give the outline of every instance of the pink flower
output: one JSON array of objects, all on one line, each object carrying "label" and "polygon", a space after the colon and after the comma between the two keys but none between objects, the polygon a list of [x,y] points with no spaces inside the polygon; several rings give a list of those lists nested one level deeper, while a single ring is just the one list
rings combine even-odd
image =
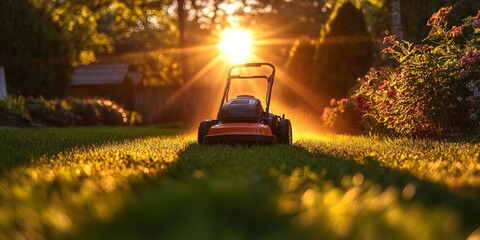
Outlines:
[{"label": "pink flower", "polygon": [[388,97],[390,97],[396,94],[397,91],[394,89],[390,89],[387,94]]},{"label": "pink flower", "polygon": [[333,97],[330,101],[330,105],[333,106],[337,105],[336,104],[336,99],[334,98]]},{"label": "pink flower", "polygon": [[391,47],[386,47],[388,48],[384,48],[382,51],[382,53],[393,53],[396,51]]},{"label": "pink flower", "polygon": [[382,85],[378,87],[378,90],[382,91],[382,90],[386,89],[386,85]]},{"label": "pink flower", "polygon": [[459,26],[453,26],[451,30],[449,30],[448,34],[451,38],[455,38],[461,35],[464,28],[464,25],[463,24]]},{"label": "pink flower", "polygon": [[397,36],[395,35],[387,35],[389,36],[385,36],[383,42],[383,44],[392,44],[397,40]]},{"label": "pink flower", "polygon": [[451,12],[452,8],[451,6],[447,7],[444,7],[440,9],[435,13],[434,13],[431,17],[427,22],[427,26],[441,25],[441,24],[445,23],[446,19],[450,12]]}]

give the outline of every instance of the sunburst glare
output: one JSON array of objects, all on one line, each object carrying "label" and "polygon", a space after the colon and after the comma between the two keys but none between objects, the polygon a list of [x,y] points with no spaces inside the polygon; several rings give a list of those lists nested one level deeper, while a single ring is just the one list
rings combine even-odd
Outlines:
[{"label": "sunburst glare", "polygon": [[232,29],[228,28],[224,30],[224,31],[221,37],[221,41],[218,46],[224,56],[229,60],[231,64],[235,64],[247,61],[251,54],[253,39],[252,41],[252,37],[251,32],[240,29]]}]

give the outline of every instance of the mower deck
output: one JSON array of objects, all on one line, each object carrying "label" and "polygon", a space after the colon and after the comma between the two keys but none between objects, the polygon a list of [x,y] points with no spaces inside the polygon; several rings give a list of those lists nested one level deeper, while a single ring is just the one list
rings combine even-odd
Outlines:
[{"label": "mower deck", "polygon": [[[281,116],[270,113],[270,103],[275,73],[275,67],[270,63],[261,62],[259,63],[247,63],[232,66],[228,72],[227,80],[216,119],[201,121],[198,127],[198,131],[197,140],[198,144],[234,144],[256,145],[261,144],[265,145],[278,144],[292,145],[292,129],[290,120],[285,118],[285,114]],[[240,94],[233,98],[229,98],[230,84],[233,79],[242,81],[252,79],[262,79],[267,81],[267,90],[265,98],[266,108],[264,109],[259,99],[251,95]],[[263,67],[267,67],[271,69],[270,75],[264,74],[258,74],[263,71],[252,71],[257,74],[241,74],[242,72],[238,70],[235,74],[231,74],[234,69],[242,69],[249,68],[254,70]]]},{"label": "mower deck", "polygon": [[204,144],[275,144],[277,140],[275,135],[273,135],[268,125],[260,123],[220,123],[211,127],[208,132],[204,139]]}]

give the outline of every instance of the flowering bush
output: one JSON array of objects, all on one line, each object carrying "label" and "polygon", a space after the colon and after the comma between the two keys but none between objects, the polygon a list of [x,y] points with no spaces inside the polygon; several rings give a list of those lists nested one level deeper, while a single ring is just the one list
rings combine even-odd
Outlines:
[{"label": "flowering bush", "polygon": [[347,98],[343,98],[339,100],[333,99],[330,100],[330,107],[325,107],[321,118],[321,122],[323,127],[327,128],[336,132],[343,133],[348,133],[353,134],[358,133],[358,120],[359,116],[355,115],[355,104],[353,100]]},{"label": "flowering bush", "polygon": [[62,126],[73,125],[79,120],[80,116],[74,114],[71,110],[71,106],[64,100],[47,100],[43,98],[36,98],[29,97],[26,103],[26,107],[28,111],[30,117],[32,121]]},{"label": "flowering bush", "polygon": [[77,125],[96,125],[100,124],[111,125],[128,125],[139,124],[142,120],[139,113],[127,111],[111,100],[98,98],[88,99],[78,99],[70,98],[66,99],[48,100],[41,98],[28,97],[26,100],[23,96],[14,97],[10,97],[5,100],[0,102],[0,109],[4,109],[21,115],[30,120],[39,123],[50,125],[62,126]]},{"label": "flowering bush", "polygon": [[106,99],[97,99],[96,98],[94,107],[95,106],[100,114],[100,118],[102,123],[104,124],[111,125],[118,125],[125,124],[128,122],[127,113],[126,111],[114,102],[111,101]]},{"label": "flowering bush", "polygon": [[394,36],[386,36],[383,42],[389,46],[382,51],[389,54],[400,64],[396,69],[372,69],[366,76],[360,79],[360,87],[353,96],[362,105],[361,112],[364,122],[368,123],[371,129],[381,129],[385,128],[403,134],[425,135],[456,131],[466,131],[471,130],[478,126],[477,116],[480,108],[480,70],[478,65],[480,58],[479,48],[480,44],[480,10],[477,16],[468,18],[462,25],[448,28],[446,19],[452,7],[439,9],[426,24],[432,28],[423,44],[415,45],[406,41],[400,41]]},{"label": "flowering bush", "polygon": [[77,115],[82,117],[81,118],[77,120],[76,124],[79,125],[96,125],[100,123],[101,121],[100,114],[99,110],[95,106],[95,100],[93,99],[79,99],[75,100],[69,99],[69,102],[71,102],[72,107],[71,111]]},{"label": "flowering bush", "polygon": [[6,99],[0,101],[0,110],[5,110],[15,114],[23,116],[24,118],[28,118],[28,114],[25,107],[25,98],[21,96],[9,95],[8,95]]}]

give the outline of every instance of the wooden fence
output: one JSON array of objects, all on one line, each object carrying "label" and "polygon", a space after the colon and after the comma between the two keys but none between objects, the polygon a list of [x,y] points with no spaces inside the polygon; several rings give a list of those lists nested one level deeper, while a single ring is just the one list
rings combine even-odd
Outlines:
[{"label": "wooden fence", "polygon": [[199,120],[195,118],[205,119],[214,117],[217,110],[217,102],[221,99],[217,95],[213,95],[209,89],[204,87],[193,87],[189,89],[188,93],[181,87],[148,87],[141,86],[135,87],[134,94],[134,105],[133,109],[141,114],[145,123],[149,123],[182,120],[192,121]]}]

